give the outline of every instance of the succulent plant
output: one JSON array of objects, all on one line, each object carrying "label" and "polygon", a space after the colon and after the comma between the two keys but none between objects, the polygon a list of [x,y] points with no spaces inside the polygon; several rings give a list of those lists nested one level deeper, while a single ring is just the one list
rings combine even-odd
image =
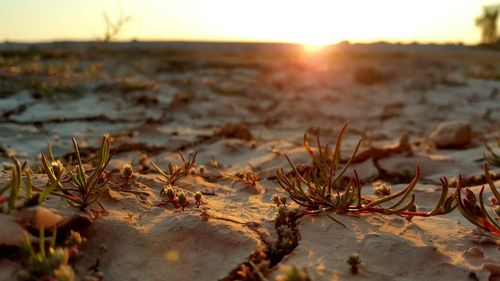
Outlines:
[{"label": "succulent plant", "polygon": [[[342,180],[344,175],[359,147],[359,141],[351,156],[340,170],[340,145],[344,132],[347,127],[347,122],[339,132],[334,152],[326,148],[322,148],[319,138],[317,142],[319,154],[315,153],[305,137],[304,145],[313,160],[313,167],[301,173],[285,154],[293,173],[286,174],[281,168],[277,172],[277,180],[280,185],[294,202],[306,208],[304,213],[309,214],[324,213],[334,221],[341,223],[328,213],[333,212],[338,214],[355,213],[378,213],[386,215],[398,215],[410,218],[417,216],[426,217],[436,215],[442,215],[450,212],[457,206],[457,192],[450,194],[447,179],[441,179],[442,186],[440,198],[435,207],[430,212],[419,212],[415,203],[415,197],[413,190],[422,174],[417,166],[414,178],[406,188],[392,194],[384,196],[375,200],[368,200],[362,196],[362,185],[355,169],[348,182]],[[396,203],[386,206],[382,206],[395,199]],[[339,168],[340,172],[336,173]]]},{"label": "succulent plant", "polygon": [[187,198],[186,193],[184,191],[180,191],[178,194],[177,198],[179,207],[183,210],[189,203],[188,199]]},{"label": "succulent plant", "polygon": [[[470,189],[462,188],[462,178],[460,175],[457,182],[458,204],[458,208],[461,214],[469,221],[475,225],[483,229],[500,236],[500,226],[495,219],[488,212],[485,206],[483,197],[484,185],[480,191],[477,199],[474,193]],[[485,162],[484,167],[484,174],[487,182],[497,202],[500,202],[500,194],[496,188],[491,178],[487,164]],[[496,212],[497,209],[493,210]]]},{"label": "succulent plant", "polygon": [[134,177],[133,172],[133,168],[131,164],[129,163],[127,163],[123,165],[121,169],[122,175],[124,179],[129,180],[133,178]]},{"label": "succulent plant", "polygon": [[199,208],[202,202],[202,200],[203,196],[201,192],[197,191],[198,192],[195,192],[194,196],[196,208]]}]

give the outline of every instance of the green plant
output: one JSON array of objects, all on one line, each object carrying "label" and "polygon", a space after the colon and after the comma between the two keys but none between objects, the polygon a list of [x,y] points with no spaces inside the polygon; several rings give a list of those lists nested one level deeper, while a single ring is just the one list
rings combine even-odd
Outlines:
[{"label": "green plant", "polygon": [[[10,213],[17,209],[39,205],[45,198],[47,194],[47,190],[33,195],[32,172],[25,161],[22,165],[19,161],[14,159],[14,164],[11,168],[11,180],[0,188],[0,208],[1,206],[0,212]],[[22,189],[23,174],[25,174],[24,197],[21,193]],[[1,196],[7,191],[10,191],[8,197]],[[19,199],[23,199],[22,204],[18,205]]]},{"label": "green plant", "polygon": [[92,217],[97,217],[98,212],[90,208],[92,204],[97,202],[104,211],[103,205],[99,203],[98,198],[102,191],[103,191],[108,180],[106,175],[105,170],[112,156],[110,152],[110,141],[108,136],[104,136],[98,154],[98,162],[96,166],[91,169],[91,172],[85,168],[81,158],[80,153],[76,139],[72,138],[74,153],[76,156],[77,164],[74,172],[70,167],[65,167],[65,172],[70,176],[72,187],[64,187],[61,182],[61,178],[63,170],[61,162],[55,159],[49,144],[48,150],[50,162],[42,152],[42,166],[44,171],[48,178],[49,184],[48,190],[55,190],[54,194],[64,197],[70,205],[77,207],[86,212]]},{"label": "green plant", "polygon": [[351,271],[353,274],[357,274],[359,270],[359,264],[361,264],[361,262],[360,257],[358,253],[354,253],[350,255],[347,261],[347,262],[351,267]]},{"label": "green plant", "polygon": [[[313,160],[313,167],[308,169],[306,173],[300,173],[296,167],[285,154],[285,156],[293,170],[290,174],[286,175],[282,169],[277,170],[277,179],[279,184],[289,195],[294,202],[306,208],[305,213],[324,213],[337,222],[328,212],[332,211],[339,214],[368,212],[389,215],[395,214],[408,217],[441,215],[451,212],[456,206],[456,192],[450,195],[448,194],[449,187],[446,179],[442,179],[442,187],[440,199],[432,210],[428,212],[418,212],[415,203],[415,197],[412,192],[421,174],[420,169],[417,167],[415,176],[407,187],[395,193],[373,200],[362,197],[361,186],[356,169],[348,183],[342,184],[342,177],[348,168],[358,149],[360,141],[351,156],[339,173],[336,173],[340,160],[340,145],[347,123],[340,130],[334,152],[322,148],[318,138],[318,148],[319,154],[315,154],[306,139],[304,145]],[[397,201],[387,207],[381,205],[390,201]],[[307,186],[307,192],[303,187]]]},{"label": "green plant", "polygon": [[[484,155],[486,162],[494,166],[500,167],[500,154],[495,153],[493,150],[489,145],[485,144],[485,146],[487,150]],[[497,145],[500,149],[500,138],[498,138],[496,139]]]},{"label": "green plant", "polygon": [[178,152],[182,161],[182,165],[177,165],[170,162],[168,165],[168,170],[165,171],[160,168],[154,163],[151,163],[155,169],[160,175],[159,180],[164,183],[164,187],[162,189],[160,193],[162,195],[166,195],[167,190],[172,187],[176,185],[179,181],[191,173],[192,168],[195,166],[195,161],[197,153],[194,154],[192,158],[187,161],[181,151]]},{"label": "green plant", "polygon": [[[468,221],[481,228],[500,236],[500,226],[492,216],[488,212],[486,209],[483,197],[484,187],[482,187],[478,196],[480,200],[478,200],[473,192],[469,189],[464,189],[462,186],[462,178],[460,175],[457,183],[458,201],[458,208],[460,212]],[[496,201],[494,204],[499,205],[500,199],[500,194],[496,188],[491,178],[487,164],[485,162],[484,167],[484,175]],[[462,193],[466,193],[464,197]]]},{"label": "green plant", "polygon": [[26,266],[18,275],[19,279],[24,280],[43,280],[66,281],[71,281],[75,279],[75,274],[69,263],[70,258],[78,253],[78,247],[86,240],[77,232],[71,231],[70,235],[66,243],[66,247],[56,247],[56,243],[57,231],[55,230],[52,235],[48,249],[46,246],[45,232],[43,228],[39,230],[39,248],[37,252],[34,248],[27,233],[24,233],[25,237],[23,248],[24,251],[27,255]]}]

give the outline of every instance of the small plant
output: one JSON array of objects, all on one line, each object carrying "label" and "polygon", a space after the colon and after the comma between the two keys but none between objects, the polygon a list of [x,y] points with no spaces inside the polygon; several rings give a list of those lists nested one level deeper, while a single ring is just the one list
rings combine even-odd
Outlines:
[{"label": "small plant", "polygon": [[[32,173],[25,161],[22,165],[18,160],[13,160],[14,164],[11,168],[11,180],[6,184],[0,188],[0,212],[9,213],[15,210],[38,205],[43,202],[47,194],[47,190],[33,195],[33,188],[31,177]],[[21,193],[22,189],[22,179],[24,173],[26,177],[24,186],[25,188],[24,197]],[[9,196],[4,198],[3,194],[7,191],[10,191]],[[23,199],[22,203],[18,205],[19,199]]]},{"label": "small plant", "polygon": [[[289,195],[294,202],[306,208],[305,213],[313,214],[322,212],[326,214],[335,221],[341,223],[328,214],[328,210],[338,214],[355,213],[363,212],[405,216],[405,217],[442,215],[451,212],[456,206],[456,192],[450,195],[447,179],[442,179],[442,187],[440,199],[432,210],[428,212],[418,212],[415,203],[415,197],[412,192],[421,174],[420,169],[416,169],[415,176],[407,187],[393,194],[374,200],[363,198],[361,190],[361,184],[355,169],[353,175],[347,183],[343,184],[341,180],[355,155],[359,146],[359,142],[352,155],[337,175],[337,171],[340,158],[340,144],[347,125],[346,123],[339,132],[335,149],[333,153],[327,148],[323,149],[318,138],[318,148],[319,154],[315,154],[306,139],[304,145],[308,151],[313,161],[313,167],[306,172],[300,173],[296,167],[285,154],[285,156],[294,171],[288,175],[281,169],[277,171],[277,178],[280,185]],[[386,208],[381,205],[393,200],[397,201]],[[307,187],[306,191],[303,186]]]},{"label": "small plant", "polygon": [[374,194],[380,197],[390,195],[391,191],[391,187],[389,184],[382,182],[377,182],[375,183],[374,184]]},{"label": "small plant", "polygon": [[196,209],[197,207],[198,209],[203,202],[202,200],[203,196],[201,192],[197,191],[194,195]]},{"label": "small plant", "polygon": [[347,261],[347,262],[351,267],[351,271],[353,274],[357,274],[359,270],[359,264],[361,264],[361,262],[359,254],[355,253],[354,253],[350,255]]},{"label": "small plant", "polygon": [[189,204],[189,200],[188,200],[186,195],[184,191],[182,191],[178,193],[177,202],[178,202],[178,206],[183,210]]},{"label": "small plant", "polygon": [[287,204],[287,197],[285,196],[280,196],[276,194],[274,194],[272,198],[273,203],[279,208],[282,204],[285,208]]},{"label": "small plant", "polygon": [[[180,208],[184,211],[185,207],[189,205],[189,201],[185,192],[183,191],[177,192],[173,187],[169,185],[169,186],[165,187],[162,195],[166,196],[167,199],[163,202],[160,204],[162,205],[166,203],[170,203],[176,208]],[[201,203],[201,197],[198,197],[197,193],[195,193],[195,203],[198,208]],[[199,198],[199,203],[196,198]],[[201,195],[201,193],[198,194]]]},{"label": "small plant", "polygon": [[133,169],[132,165],[129,163],[127,163],[123,165],[121,169],[122,175],[122,176],[127,182],[133,178],[134,178]]},{"label": "small plant", "polygon": [[[487,150],[485,154],[484,155],[486,162],[494,166],[500,167],[500,154],[495,153],[492,148],[488,145],[486,144],[485,146]],[[498,138],[496,139],[497,145],[500,149],[500,138]]]},{"label": "small plant", "polygon": [[170,162],[168,165],[168,170],[165,171],[160,168],[154,163],[151,163],[155,169],[161,176],[157,178],[165,184],[163,188],[160,193],[161,195],[165,195],[168,188],[175,186],[180,180],[184,178],[190,174],[192,169],[195,165],[196,153],[194,154],[192,158],[187,162],[183,154],[179,150],[179,154],[182,161],[182,165],[177,165]]},{"label": "small plant", "polygon": [[292,266],[288,267],[283,267],[281,268],[282,274],[278,276],[277,275],[276,281],[312,281],[312,280],[305,269],[300,269],[295,266]]},{"label": "small plant", "polygon": [[27,233],[25,233],[25,241],[23,247],[27,255],[26,266],[18,275],[20,280],[43,280],[66,281],[70,281],[75,280],[75,274],[72,268],[69,264],[70,258],[78,253],[78,247],[85,242],[85,239],[81,237],[79,233],[72,231],[66,243],[66,247],[56,247],[56,241],[57,231],[54,231],[48,248],[46,248],[45,230],[42,228],[39,233],[39,248],[37,252],[31,243]]},{"label": "small plant", "polygon": [[259,180],[258,176],[253,172],[251,171],[245,170],[241,170],[243,171],[238,172],[235,174],[228,174],[224,175],[224,177],[233,181],[232,187],[233,187],[238,183],[244,184],[247,185],[256,186]]},{"label": "small plant", "polygon": [[42,152],[42,167],[49,180],[49,190],[57,188],[55,194],[64,197],[68,203],[85,211],[92,217],[97,217],[98,212],[89,208],[93,203],[97,202],[104,211],[103,205],[99,203],[98,198],[102,191],[103,191],[108,180],[106,174],[105,170],[112,156],[110,153],[110,144],[109,137],[105,136],[102,140],[101,146],[98,155],[98,162],[96,167],[94,167],[89,175],[82,162],[76,138],[72,138],[74,152],[76,156],[77,164],[75,171],[66,166],[66,172],[71,178],[72,188],[67,188],[62,185],[60,180],[62,173],[62,164],[54,158],[49,144],[49,155],[50,163]]},{"label": "small plant", "polygon": [[[487,212],[483,199],[484,185],[481,189],[478,200],[473,192],[469,189],[464,189],[462,186],[462,178],[460,175],[457,183],[458,201],[458,208],[461,214],[469,221],[475,225],[483,229],[500,236],[500,226],[492,216]],[[496,188],[491,178],[487,164],[485,162],[484,167],[484,174],[487,182],[493,194],[496,201],[495,205],[498,205],[500,201],[500,194]],[[464,192],[466,196],[462,196]]]}]

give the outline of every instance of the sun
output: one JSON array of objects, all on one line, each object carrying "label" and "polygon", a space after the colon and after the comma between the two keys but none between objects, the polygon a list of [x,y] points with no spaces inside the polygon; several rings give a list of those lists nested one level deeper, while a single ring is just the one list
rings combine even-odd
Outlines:
[{"label": "sun", "polygon": [[320,52],[326,48],[329,44],[325,43],[303,43],[302,46],[305,52],[308,53],[316,53]]}]

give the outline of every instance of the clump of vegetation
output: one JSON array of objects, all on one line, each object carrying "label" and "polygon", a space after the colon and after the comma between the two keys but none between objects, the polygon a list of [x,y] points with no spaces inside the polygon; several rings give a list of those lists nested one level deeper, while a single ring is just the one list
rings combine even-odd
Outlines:
[{"label": "clump of vegetation", "polygon": [[[500,167],[500,155],[493,151],[493,147],[492,149],[488,144],[485,145],[487,150],[485,154],[484,155],[485,161],[494,166]],[[500,148],[500,138],[497,138],[496,140],[498,148]]]},{"label": "clump of vegetation", "polygon": [[[346,184],[342,183],[342,177],[350,165],[359,147],[360,141],[351,156],[342,169],[340,169],[340,145],[347,123],[340,130],[337,140],[335,150],[323,149],[318,138],[318,148],[319,154],[315,154],[305,138],[304,147],[308,150],[313,161],[313,167],[301,173],[285,154],[285,156],[294,172],[287,175],[282,169],[277,171],[277,179],[279,184],[289,195],[292,200],[305,208],[307,213],[324,213],[333,219],[327,212],[334,212],[338,214],[355,213],[378,213],[388,215],[393,214],[408,217],[441,215],[451,212],[456,206],[457,192],[449,194],[447,180],[443,179],[440,199],[432,210],[428,212],[418,212],[415,203],[415,197],[412,192],[421,174],[419,168],[417,167],[415,176],[407,187],[393,194],[374,200],[362,197],[361,186],[356,169]],[[381,205],[393,200],[397,201],[386,207]]]},{"label": "clump of vegetation", "polygon": [[361,262],[360,257],[358,253],[354,253],[350,255],[347,261],[347,262],[351,267],[351,273],[356,274],[358,273],[359,269],[359,264],[361,264]]},{"label": "clump of vegetation", "polygon": [[[32,172],[25,161],[22,165],[18,160],[13,160],[14,165],[10,167],[11,171],[11,177],[10,181],[0,188],[0,213],[6,213],[8,214],[16,210],[24,208],[36,206],[40,204],[44,201],[50,190],[44,190],[38,193],[34,194],[34,187],[32,183]],[[24,195],[22,194],[23,186],[23,174],[25,175],[24,188]],[[8,190],[10,195],[6,196],[2,195]],[[22,200],[21,204],[18,204],[18,200]]]},{"label": "clump of vegetation", "polygon": [[192,171],[195,165],[195,161],[197,153],[194,154],[191,159],[187,160],[186,159],[183,154],[179,150],[179,154],[182,161],[182,165],[177,165],[171,162],[168,165],[168,170],[163,170],[154,163],[151,163],[155,169],[160,175],[159,180],[164,183],[164,187],[161,191],[161,195],[165,195],[168,188],[173,188],[173,186],[176,186],[179,181],[189,175]]},{"label": "clump of vegetation", "polygon": [[104,212],[104,208],[98,200],[99,195],[104,191],[108,178],[106,172],[106,168],[112,156],[110,152],[110,140],[108,136],[104,136],[101,145],[98,155],[98,164],[90,170],[93,171],[88,175],[89,170],[87,170],[82,162],[78,145],[76,139],[72,138],[73,147],[77,162],[75,172],[70,167],[66,167],[65,172],[70,176],[72,188],[64,187],[60,181],[63,171],[61,162],[55,159],[49,144],[49,156],[51,161],[50,164],[46,156],[42,152],[42,167],[49,180],[49,189],[57,189],[55,194],[63,197],[73,206],[77,207],[86,212],[92,217],[96,218],[101,212],[91,209],[92,203],[97,203]]},{"label": "clump of vegetation", "polygon": [[[460,212],[468,221],[481,228],[500,236],[500,226],[497,222],[496,219],[491,216],[486,209],[484,199],[483,200],[484,185],[481,189],[478,200],[473,192],[469,189],[463,189],[462,184],[462,177],[460,176],[457,183],[458,201],[458,208]],[[493,203],[495,208],[496,215],[499,216],[497,210],[500,205],[500,194],[496,188],[491,177],[487,164],[484,164],[484,174],[487,182],[493,194],[495,199]],[[465,196],[462,195],[464,191]]]},{"label": "clump of vegetation", "polygon": [[193,196],[195,201],[195,205],[198,209],[203,202],[202,197],[203,199],[203,196],[201,192],[197,191],[198,192],[195,192]]},{"label": "clump of vegetation", "polygon": [[299,268],[295,266],[292,266],[288,267],[283,267],[281,268],[282,274],[278,276],[277,275],[276,281],[312,281],[312,280],[309,275],[305,269],[299,269]]},{"label": "clump of vegetation", "polygon": [[298,236],[297,225],[296,225],[298,217],[296,212],[288,209],[286,197],[281,197],[275,194],[272,199],[272,200],[276,206],[275,227],[278,235],[278,239],[274,243],[270,244],[267,253],[271,266],[276,264],[286,255],[292,252],[294,248],[298,245]]},{"label": "clump of vegetation", "polygon": [[234,174],[225,174],[224,177],[233,181],[232,187],[233,187],[238,183],[244,184],[245,185],[256,186],[259,180],[258,176],[253,172],[248,170],[242,170]]},{"label": "clump of vegetation", "polygon": [[[179,154],[183,164],[178,165],[174,164],[171,161],[168,165],[168,170],[163,170],[154,163],[152,163],[153,166],[160,175],[159,180],[165,184],[159,194],[166,197],[166,200],[161,204],[170,203],[176,208],[181,208],[183,211],[185,207],[189,205],[189,201],[185,192],[184,191],[176,192],[175,187],[179,181],[192,173],[195,165],[196,153],[189,159],[187,161],[183,154],[179,150]],[[199,195],[195,194],[195,203],[198,208],[201,203],[201,196],[199,201],[196,199],[201,193]]]},{"label": "clump of vegetation", "polygon": [[375,182],[374,185],[374,194],[380,197],[390,195],[391,191],[391,185],[388,184],[383,182]]},{"label": "clump of vegetation", "polygon": [[65,243],[65,247],[56,247],[56,241],[57,231],[53,232],[48,248],[46,248],[45,233],[44,229],[40,229],[39,236],[39,247],[38,252],[33,246],[27,233],[25,233],[25,241],[23,247],[23,249],[26,254],[25,268],[18,273],[18,279],[25,281],[45,280],[64,281],[70,281],[75,280],[75,273],[73,269],[70,265],[70,259],[78,254],[78,249],[85,241],[78,232],[71,231],[70,235]]},{"label": "clump of vegetation", "polygon": [[134,176],[132,164],[128,163],[127,163],[123,165],[121,169],[122,176],[127,182],[134,178],[136,176]]},{"label": "clump of vegetation", "polygon": [[[189,205],[189,201],[185,192],[183,191],[178,192],[172,187],[174,186],[169,185],[162,190],[162,195],[166,197],[166,200],[161,204],[170,203],[176,208],[180,208],[184,211],[185,207]],[[201,205],[201,200],[200,203]]]}]

